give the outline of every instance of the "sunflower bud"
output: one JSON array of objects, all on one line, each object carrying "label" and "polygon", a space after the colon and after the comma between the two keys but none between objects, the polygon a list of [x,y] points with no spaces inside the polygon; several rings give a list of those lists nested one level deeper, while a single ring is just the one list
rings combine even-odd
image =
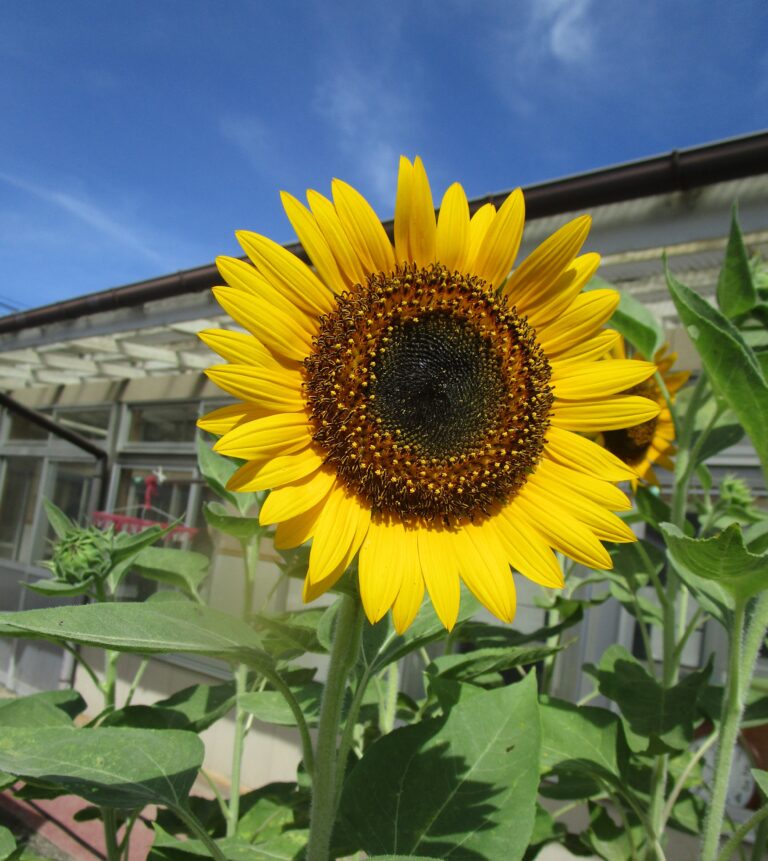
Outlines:
[{"label": "sunflower bud", "polygon": [[69,530],[54,546],[52,558],[48,565],[58,581],[74,584],[82,583],[92,579],[101,579],[107,575],[111,567],[111,540],[98,528],[80,528],[76,527]]}]

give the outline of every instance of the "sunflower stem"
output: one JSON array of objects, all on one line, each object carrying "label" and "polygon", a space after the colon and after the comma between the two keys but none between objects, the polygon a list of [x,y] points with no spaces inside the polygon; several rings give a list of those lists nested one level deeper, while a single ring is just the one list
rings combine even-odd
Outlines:
[{"label": "sunflower stem", "polygon": [[342,706],[348,674],[358,659],[363,620],[362,607],[358,597],[343,594],[337,617],[327,678],[321,706],[316,748],[307,861],[329,861],[329,852],[336,811],[336,771],[344,765],[337,761],[337,744]]}]

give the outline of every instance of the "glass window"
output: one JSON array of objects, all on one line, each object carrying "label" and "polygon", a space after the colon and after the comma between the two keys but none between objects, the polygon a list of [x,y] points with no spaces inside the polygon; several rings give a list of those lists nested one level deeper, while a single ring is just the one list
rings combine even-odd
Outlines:
[{"label": "glass window", "polygon": [[34,519],[38,501],[38,493],[43,460],[39,458],[31,457],[15,457],[6,459],[2,495],[0,502],[0,556],[22,562],[35,561],[30,559],[33,540]]},{"label": "glass window", "polygon": [[193,443],[195,438],[198,409],[197,403],[175,403],[163,405],[135,405],[130,408],[130,416],[128,442],[135,443],[164,443],[168,444]]},{"label": "glass window", "polygon": [[110,407],[100,408],[56,411],[55,419],[58,424],[67,429],[75,432],[88,439],[103,443],[108,438],[111,412]]},{"label": "glass window", "polygon": [[[9,424],[8,439],[15,441],[47,441],[49,432],[38,424],[12,411],[9,411]],[[49,410],[42,414],[50,416]]]}]

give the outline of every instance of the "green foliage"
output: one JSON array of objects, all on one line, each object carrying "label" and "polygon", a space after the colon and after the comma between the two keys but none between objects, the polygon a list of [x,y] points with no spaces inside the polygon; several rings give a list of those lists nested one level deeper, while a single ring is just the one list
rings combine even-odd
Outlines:
[{"label": "green foliage", "polygon": [[4,826],[0,826],[0,861],[4,861],[16,850],[16,842],[14,837],[10,830]]},{"label": "green foliage", "polygon": [[183,807],[203,759],[203,746],[198,736],[192,733],[169,730],[158,731],[120,728],[70,728],[58,727],[5,727],[0,737],[0,768],[23,778],[31,778],[78,795],[97,805],[126,809],[139,809],[148,804],[161,804],[176,808]]},{"label": "green foliage", "polygon": [[[625,291],[621,291],[621,298],[619,304],[610,321],[610,326],[622,334],[625,339],[634,347],[636,351],[647,359],[652,360],[656,352],[664,344],[664,333],[659,323],[644,305]],[[608,283],[598,278],[593,278],[589,287],[611,287]]]},{"label": "green foliage", "polygon": [[741,233],[736,206],[733,206],[731,227],[724,264],[720,273],[717,286],[717,301],[722,312],[729,318],[734,318],[751,310],[757,302],[757,294],[753,280],[751,267]]},{"label": "green foliage", "polygon": [[405,852],[412,854],[424,851],[440,858],[449,852],[458,859],[519,859],[525,852],[534,822],[540,735],[535,679],[532,675],[516,684],[484,692],[458,703],[444,720],[427,720],[413,726],[396,729],[375,743],[347,778],[339,812],[345,828],[368,854]]}]

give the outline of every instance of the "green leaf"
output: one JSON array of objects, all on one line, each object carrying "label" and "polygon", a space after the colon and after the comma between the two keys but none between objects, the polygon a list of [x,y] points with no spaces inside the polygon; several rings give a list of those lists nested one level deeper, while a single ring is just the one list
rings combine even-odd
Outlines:
[{"label": "green leaf", "polygon": [[704,368],[714,391],[731,408],[750,437],[764,467],[768,470],[768,436],[765,432],[765,417],[768,413],[768,384],[759,363],[739,332],[727,318],[696,293],[676,280],[666,266],[668,287],[682,322],[700,354]]},{"label": "green leaf", "polygon": [[538,662],[562,649],[561,646],[543,646],[511,646],[504,648],[484,648],[465,653],[445,655],[434,659],[427,669],[428,673],[463,682],[477,682],[478,678],[490,673],[500,673],[515,668]]},{"label": "green leaf", "polygon": [[737,207],[733,205],[730,233],[724,263],[719,275],[716,294],[719,308],[727,317],[732,318],[751,310],[758,301],[749,260],[742,236],[738,220]]},{"label": "green leaf", "polygon": [[734,523],[712,538],[696,539],[685,536],[672,524],[661,525],[669,555],[677,570],[686,572],[689,576],[698,577],[713,581],[733,598],[745,600],[756,595],[768,587],[768,552],[758,555],[746,550],[740,524]]},{"label": "green leaf", "polygon": [[[661,325],[647,307],[625,291],[619,291],[621,298],[617,308],[610,320],[608,325],[616,330],[643,356],[648,360],[652,360],[656,352],[664,342],[664,334]],[[590,280],[590,287],[607,287],[616,288],[601,279],[594,279]]]},{"label": "green leaf", "polygon": [[[658,530],[660,522],[668,522],[671,518],[671,511],[670,507],[660,496],[656,488],[648,488],[641,485],[636,488],[634,495],[636,507],[643,520]],[[617,545],[622,547],[635,545]]]},{"label": "green leaf", "polygon": [[152,705],[131,705],[110,713],[99,725],[103,726],[124,726],[149,729],[181,729],[201,733],[234,707],[236,700],[234,682],[229,682],[218,685],[196,685],[182,690],[168,698],[157,702]]},{"label": "green leaf", "polygon": [[259,613],[255,615],[255,620],[260,630],[264,632],[264,646],[270,653],[280,657],[291,656],[308,652],[324,654],[329,650],[320,642],[318,629],[321,619],[327,611],[326,608],[313,607],[305,610],[294,611],[274,616]]},{"label": "green leaf", "polygon": [[531,674],[521,682],[479,694],[456,705],[444,721],[430,720],[395,730],[375,742],[351,772],[345,784],[339,815],[349,833],[357,837],[362,848],[371,855],[391,853],[417,854],[424,852],[429,856],[514,861],[523,857],[533,828],[538,774],[540,733],[535,676]]},{"label": "green leaf", "polygon": [[89,593],[93,585],[93,576],[88,579],[74,585],[69,583],[60,581],[53,579],[42,579],[35,582],[24,583],[25,587],[36,593],[51,597],[72,597]]},{"label": "green leaf", "polygon": [[76,524],[60,509],[50,500],[43,498],[43,504],[48,520],[56,535],[59,539],[64,538],[68,531],[72,530]]},{"label": "green leaf", "polygon": [[197,443],[198,469],[209,487],[222,499],[228,502],[238,510],[241,515],[245,515],[250,509],[259,504],[260,496],[254,493],[243,493],[233,492],[226,489],[227,482],[243,462],[220,455],[214,451],[202,437],[198,435]]},{"label": "green leaf", "polygon": [[644,836],[642,826],[637,825],[628,831],[621,825],[616,824],[606,809],[600,805],[589,802],[589,827],[584,834],[582,839],[586,846],[595,852],[606,861],[626,861],[633,856],[633,847],[641,846]]},{"label": "green leaf", "polygon": [[16,850],[16,841],[11,831],[7,828],[3,826],[0,826],[0,861],[4,861]]},{"label": "green leaf", "polygon": [[132,565],[144,577],[173,586],[193,598],[197,598],[199,587],[207,577],[210,563],[208,557],[201,553],[187,550],[171,548],[145,547],[136,557]]},{"label": "green leaf", "polygon": [[86,703],[77,691],[62,691],[45,692],[22,697],[0,700],[0,727],[14,726],[31,728],[36,727],[71,726],[73,717],[85,710]]},{"label": "green leaf", "polygon": [[36,637],[58,641],[68,641],[126,652],[145,654],[180,653],[205,655],[249,663],[255,667],[273,667],[272,659],[261,649],[260,639],[249,625],[234,617],[187,601],[178,600],[141,603],[113,603],[58,607],[0,614],[0,632],[25,637]]},{"label": "green leaf", "polygon": [[[296,719],[281,692],[270,690],[266,690],[242,694],[239,700],[240,706],[259,720],[267,723],[286,726],[296,726]],[[301,706],[301,710],[308,722],[312,725],[316,723],[319,716],[321,699],[324,686],[318,682],[311,682],[293,689],[293,693]]]},{"label": "green leaf", "polygon": [[617,735],[620,722],[618,716],[605,709],[587,706],[580,707],[566,701],[548,697],[539,705],[542,723],[541,770],[544,775],[554,770],[561,773],[574,772],[592,775],[619,775],[617,756]]},{"label": "green leaf", "polygon": [[176,807],[183,806],[202,763],[204,751],[203,744],[196,734],[171,730],[158,731],[116,728],[12,728],[5,728],[0,736],[0,768],[25,779],[36,779],[79,795],[94,804],[125,809],[138,809],[150,803]]},{"label": "green leaf", "polygon": [[712,669],[710,663],[702,670],[691,673],[674,687],[663,687],[623,646],[615,645],[607,649],[596,668],[591,669],[597,680],[600,692],[619,705],[629,746],[633,752],[655,754],[687,749],[693,739],[693,727],[697,711],[697,700],[705,688]]},{"label": "green leaf", "polygon": [[233,537],[237,540],[243,542],[249,541],[265,529],[261,526],[257,515],[234,515],[221,502],[213,501],[204,505],[203,510],[206,522],[210,526]]},{"label": "green leaf", "polygon": [[[303,851],[307,841],[308,830],[292,829],[263,841],[253,844],[239,837],[218,838],[215,842],[228,861],[295,861]],[[148,861],[152,859],[167,859],[173,861],[190,858],[211,858],[210,850],[200,841],[196,839],[180,841],[155,824],[155,841]]]}]

